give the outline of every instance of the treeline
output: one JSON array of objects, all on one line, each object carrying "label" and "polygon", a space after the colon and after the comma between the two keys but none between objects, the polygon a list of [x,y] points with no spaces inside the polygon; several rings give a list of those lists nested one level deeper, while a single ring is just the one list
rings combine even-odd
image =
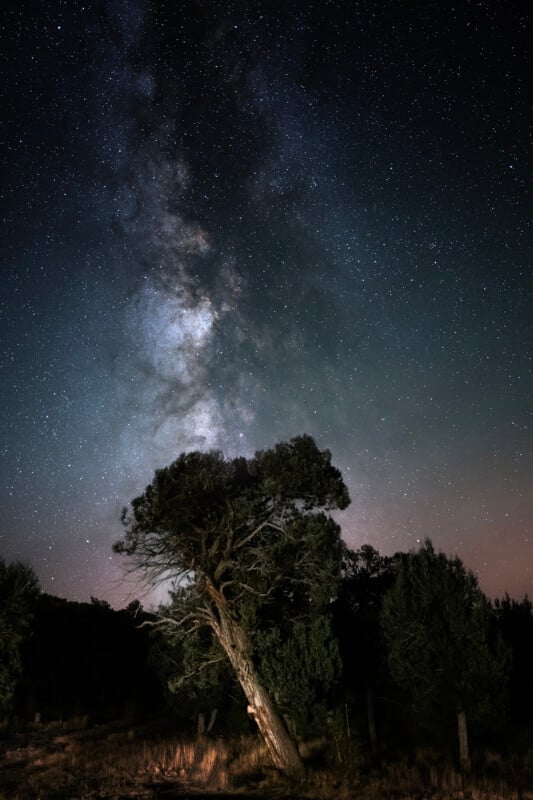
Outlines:
[{"label": "treeline", "polygon": [[78,605],[39,594],[35,576],[27,566],[0,564],[0,711],[44,720],[75,715],[130,718],[167,707],[183,731],[234,733],[260,730],[275,766],[296,779],[306,773],[296,741],[324,735],[337,762],[352,765],[362,752],[377,754],[432,744],[454,754],[465,771],[471,766],[471,743],[517,751],[531,740],[533,712],[533,618],[531,602],[505,599],[491,604],[461,560],[436,551],[429,540],[412,552],[383,557],[369,545],[351,552],[342,541],[340,528],[329,512],[347,507],[350,499],[340,472],[332,465],[329,450],[320,451],[310,436],[300,436],[247,458],[226,459],[221,453],[186,452],[168,467],[157,471],[151,484],[123,513],[124,535],[115,547],[147,581],[172,580],[169,603],[148,615],[135,603],[118,613],[99,601]]},{"label": "treeline", "polygon": [[[17,658],[7,650],[8,631],[16,628],[16,618],[2,615],[3,714],[9,718],[41,723],[84,716],[90,724],[117,719],[132,722],[145,715],[168,714],[182,732],[223,734],[250,733],[255,725],[246,713],[243,692],[224,658],[206,664],[205,653],[214,647],[205,635],[198,640],[190,637],[172,643],[161,633],[144,624],[156,621],[137,601],[117,612],[104,602],[78,603],[39,593],[34,582],[30,582],[31,595],[23,607],[19,596],[16,613],[21,613]],[[288,654],[280,644],[270,652],[279,665],[275,675],[266,672],[288,724],[299,737],[326,735],[330,739],[335,759],[349,759],[365,753],[408,752],[422,744],[457,753],[456,706],[449,670],[454,671],[453,659],[464,665],[469,657],[467,641],[463,651],[450,651],[451,643],[439,628],[440,612],[425,617],[425,629],[433,644],[435,664],[427,652],[419,664],[405,664],[416,677],[416,665],[424,670],[420,685],[432,684],[422,696],[417,696],[418,683],[399,682],[391,662],[391,640],[384,625],[384,608],[394,600],[402,564],[412,556],[403,553],[386,558],[368,545],[354,551],[344,548],[342,574],[330,614],[332,638],[324,648],[323,631],[307,631],[306,648]],[[495,659],[496,675],[484,685],[480,675],[488,665],[477,663],[476,684],[471,687],[470,725],[473,743],[504,752],[526,749],[533,733],[533,612],[530,600],[517,601],[508,596],[487,606],[489,643]],[[3,565],[3,610],[8,606],[6,570],[28,569]],[[440,594],[440,609],[452,601]],[[428,575],[439,591],[430,567]],[[417,553],[428,553],[428,544]],[[6,678],[11,662],[11,680]]]},{"label": "treeline", "polygon": [[530,600],[517,601],[507,596],[491,604],[481,591],[475,577],[457,557],[451,558],[436,552],[428,540],[416,551],[384,557],[368,545],[355,552],[349,552],[333,615],[343,662],[342,692],[346,703],[357,722],[371,751],[398,746],[413,751],[419,745],[435,746],[461,758],[463,767],[469,768],[468,739],[461,741],[468,731],[474,744],[509,752],[528,748],[532,733],[533,691],[530,678],[533,668],[533,614]]}]

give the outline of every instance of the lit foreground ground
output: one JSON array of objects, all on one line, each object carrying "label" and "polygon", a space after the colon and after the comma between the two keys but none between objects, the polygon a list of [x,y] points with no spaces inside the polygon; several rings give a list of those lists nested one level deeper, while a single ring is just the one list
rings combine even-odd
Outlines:
[{"label": "lit foreground ground", "polygon": [[185,742],[169,735],[162,735],[155,725],[127,728],[118,724],[92,727],[51,724],[0,741],[0,800],[149,800],[179,798],[264,798],[268,800],[473,800],[533,800],[533,749],[527,757],[503,763],[495,754],[486,756],[483,771],[464,781],[452,767],[440,764],[433,754],[422,754],[414,766],[396,762],[374,769],[352,769],[347,763],[343,771],[321,764],[320,742],[302,746],[302,753],[309,767],[308,779],[297,787],[286,782],[272,767],[260,742],[253,737],[224,741],[215,739]]}]

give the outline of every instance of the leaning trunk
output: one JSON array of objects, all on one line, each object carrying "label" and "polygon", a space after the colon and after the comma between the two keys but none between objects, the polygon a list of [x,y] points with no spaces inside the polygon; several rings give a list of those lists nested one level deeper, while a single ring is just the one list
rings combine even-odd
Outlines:
[{"label": "leaning trunk", "polygon": [[467,773],[470,769],[470,760],[468,738],[467,721],[465,712],[463,710],[459,710],[457,716],[459,748],[459,757],[461,770]]},{"label": "leaning trunk", "polygon": [[250,647],[246,633],[238,623],[230,617],[227,611],[219,608],[219,624],[216,631],[220,643],[231,663],[232,667],[249,703],[248,712],[254,718],[276,766],[286,774],[295,778],[302,778],[305,772],[303,764],[294,741],[291,737],[269,694],[263,686],[250,656]]}]

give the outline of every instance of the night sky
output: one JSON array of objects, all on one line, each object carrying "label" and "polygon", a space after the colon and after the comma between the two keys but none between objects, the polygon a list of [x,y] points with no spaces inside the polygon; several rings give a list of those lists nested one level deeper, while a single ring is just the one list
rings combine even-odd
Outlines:
[{"label": "night sky", "polygon": [[151,481],[154,468],[168,464],[183,450],[217,448],[233,458],[305,432],[331,451],[350,489],[352,504],[339,518],[348,545],[370,544],[387,554],[414,547],[426,536],[447,553],[458,553],[490,596],[533,594],[531,388],[531,267],[528,54],[524,5],[508,1],[404,2],[400,0],[296,2],[145,2],[141,0],[10,2],[1,18],[1,185],[0,556],[30,561],[46,591],[82,601],[95,596],[119,606],[141,593],[135,583],[122,581],[123,559],[110,551],[121,532],[120,510]]}]

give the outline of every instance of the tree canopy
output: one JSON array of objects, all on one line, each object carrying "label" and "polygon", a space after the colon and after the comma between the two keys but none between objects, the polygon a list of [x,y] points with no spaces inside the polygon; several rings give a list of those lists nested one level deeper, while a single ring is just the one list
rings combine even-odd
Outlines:
[{"label": "tree canopy", "polygon": [[331,463],[329,451],[319,451],[311,437],[301,436],[270,450],[257,452],[253,459],[238,458],[227,461],[220,452],[185,452],[169,467],[157,470],[154,478],[143,494],[132,501],[130,514],[124,509],[122,518],[126,528],[126,536],[114,546],[116,551],[133,556],[135,564],[150,580],[190,578],[206,593],[209,584],[233,599],[247,586],[246,577],[252,572],[266,575],[272,567],[273,545],[304,516],[319,509],[345,508],[350,500],[340,473]]}]

